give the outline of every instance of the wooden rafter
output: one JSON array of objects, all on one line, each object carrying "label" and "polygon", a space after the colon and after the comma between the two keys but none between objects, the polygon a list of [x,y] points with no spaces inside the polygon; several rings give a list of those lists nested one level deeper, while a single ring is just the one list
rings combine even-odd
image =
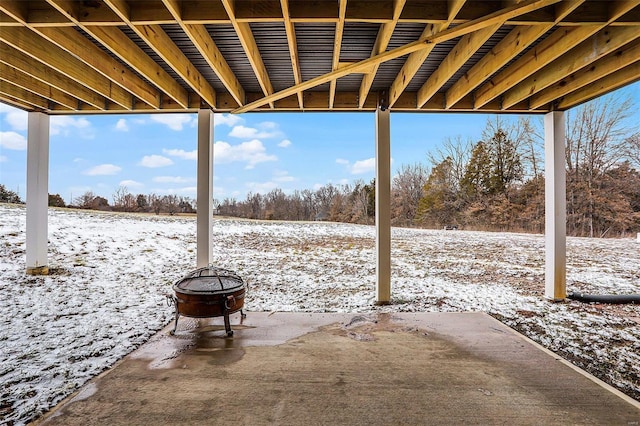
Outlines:
[{"label": "wooden rafter", "polygon": [[229,17],[247,57],[252,67],[256,77],[262,89],[265,96],[273,94],[273,88],[266,68],[250,27],[249,23],[239,21],[235,15],[235,0],[221,0]]},{"label": "wooden rafter", "polygon": [[464,35],[454,48],[440,64],[438,68],[434,71],[418,91],[417,96],[417,107],[421,108],[455,73],[500,27],[503,23],[498,23],[466,35]]},{"label": "wooden rafter", "polygon": [[[134,96],[152,106],[158,109],[160,101],[160,95],[158,91],[132,73],[71,27],[60,27],[56,28],[46,27],[33,27],[28,25],[23,16],[13,13],[16,9],[10,1],[4,1],[0,6],[3,10],[13,14],[14,19],[19,21],[42,37],[69,53],[91,67],[96,71]],[[130,100],[129,104],[134,103]]]},{"label": "wooden rafter", "polygon": [[53,69],[20,51],[0,41],[0,62],[30,75],[40,81],[46,84],[56,88],[70,96],[77,98],[76,106],[82,102],[92,106],[97,109],[104,109],[107,102],[105,98],[94,91],[87,88],[71,78]]},{"label": "wooden rafter", "polygon": [[539,92],[530,98],[528,106],[532,109],[537,109],[541,107],[565,96],[597,81],[611,74],[630,66],[640,58],[640,41],[635,41],[593,63],[588,67],[582,69],[564,78],[553,85]]},{"label": "wooden rafter", "polygon": [[72,111],[78,107],[78,103],[77,99],[58,89],[37,79],[30,75],[8,65],[4,63],[0,63],[0,76],[8,81],[10,81],[15,85],[58,104]]},{"label": "wooden rafter", "polygon": [[17,100],[21,103],[27,104],[38,109],[44,110],[49,109],[49,101],[45,98],[23,88],[13,84],[13,83],[2,78],[0,81],[0,99],[5,99],[11,103],[18,103]]},{"label": "wooden rafter", "polygon": [[[338,21],[336,25],[334,40],[332,63],[332,71],[336,71],[339,66],[340,55],[346,14],[347,0],[339,0],[339,6]],[[337,84],[336,79],[330,80],[329,105],[329,109],[333,109]]]},{"label": "wooden rafter", "polygon": [[46,0],[49,4],[70,20],[76,24],[129,66],[173,99],[180,105],[186,108],[188,107],[188,95],[186,90],[157,64],[138,46],[118,28],[107,26],[86,25],[79,19],[88,8],[81,8],[81,3],[71,0]]},{"label": "wooden rafter", "polygon": [[526,13],[536,9],[560,1],[558,0],[529,0],[496,12],[475,21],[470,21],[432,35],[426,38],[418,40],[361,61],[343,67],[297,85],[257,100],[250,103],[233,111],[235,113],[247,112],[270,102],[281,99],[302,90],[306,90],[312,88],[343,76],[368,70],[373,66],[429,47],[434,44],[445,42],[495,24],[506,17],[513,17],[520,13]]},{"label": "wooden rafter", "polygon": [[[302,79],[298,55],[297,38],[296,40],[295,26],[290,17],[289,0],[281,0],[281,4],[288,44],[294,80],[296,85],[301,83]],[[297,93],[299,106],[302,110],[304,107],[304,99],[302,91]]]},{"label": "wooden rafter", "polygon": [[231,69],[222,54],[203,24],[186,24],[181,17],[180,3],[176,0],[163,0],[164,4],[200,53],[239,105],[245,104],[245,96],[244,89]]},{"label": "wooden rafter", "polygon": [[[572,48],[605,27],[607,23],[603,24],[586,25],[575,27],[562,27],[555,31],[548,37],[512,64],[479,88],[475,93],[475,107],[479,108],[531,75],[546,66]],[[629,11],[638,5],[638,1],[620,1],[611,4],[612,12],[611,20]]]},{"label": "wooden rafter", "polygon": [[558,102],[557,107],[561,109],[568,109],[607,93],[611,92],[619,88],[640,80],[640,60],[630,65],[625,67],[585,86],[578,90],[567,95]]},{"label": "wooden rafter", "polygon": [[136,34],[164,60],[210,107],[215,108],[216,104],[216,94],[214,90],[202,75],[162,29],[159,25],[134,25],[131,19],[131,15],[128,2],[121,0],[103,0],[107,5],[136,32]]},{"label": "wooden rafter", "polygon": [[[401,13],[407,0],[395,0],[394,5],[393,20],[394,21],[382,24],[377,36],[371,55],[372,57],[381,53],[386,50],[391,39]],[[369,72],[364,74],[363,77],[360,88],[359,97],[359,108],[362,108],[365,102],[374,80],[379,66],[379,64],[375,64]]]},{"label": "wooden rafter", "polygon": [[[391,85],[389,92],[389,105],[393,106],[409,84],[412,79],[418,71],[435,46],[435,44],[427,46],[424,50],[415,52],[409,55],[402,68]],[[442,31],[446,30],[464,5],[467,0],[451,0],[449,3],[449,8],[447,21],[439,24],[428,24],[422,32],[421,38],[425,38],[430,37]]]},{"label": "wooden rafter", "polygon": [[605,28],[547,66],[533,74],[503,94],[502,106],[506,109],[520,102],[560,80],[565,76],[585,67],[630,42],[640,37],[640,31],[635,27],[614,27]]},{"label": "wooden rafter", "polygon": [[[446,109],[449,109],[474,89],[484,82],[494,71],[501,68],[532,44],[536,40],[552,28],[554,23],[546,24],[516,27],[487,54],[483,57],[452,86],[446,93]],[[558,4],[556,22],[562,20],[584,2],[583,0]]]},{"label": "wooden rafter", "polygon": [[133,102],[133,98],[131,94],[114,83],[74,56],[50,42],[40,37],[34,37],[32,31],[23,27],[0,27],[0,40],[65,75],[71,79],[79,82],[88,88],[119,105],[126,110],[131,110]]}]

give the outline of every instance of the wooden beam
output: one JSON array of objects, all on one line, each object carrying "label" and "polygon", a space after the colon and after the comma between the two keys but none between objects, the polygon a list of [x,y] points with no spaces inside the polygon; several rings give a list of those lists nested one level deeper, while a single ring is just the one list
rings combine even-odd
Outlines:
[{"label": "wooden beam", "polygon": [[[435,44],[427,46],[424,50],[414,52],[409,55],[402,68],[394,80],[389,91],[389,105],[393,106],[409,84],[435,46]],[[446,22],[437,24],[428,24],[422,32],[421,38],[427,38],[447,29],[456,16],[464,5],[467,0],[451,0],[449,3],[448,17]]]},{"label": "wooden beam", "polygon": [[560,100],[557,105],[558,109],[563,110],[571,108],[595,98],[603,95],[640,80],[640,61],[636,62],[587,85],[578,90],[567,95]]},{"label": "wooden beam", "polygon": [[[475,93],[475,101],[478,108],[493,99],[550,63],[604,27],[607,24],[597,24],[574,27],[561,27],[496,76],[479,88]],[[611,21],[639,5],[637,0],[627,1],[623,0],[611,4]]]},{"label": "wooden beam", "polygon": [[160,94],[157,89],[141,79],[130,70],[114,59],[73,28],[63,27],[59,28],[38,28],[34,30],[43,37],[76,57],[89,66],[142,101],[155,108],[159,108],[160,102]]},{"label": "wooden beam", "polygon": [[243,88],[214,41],[203,24],[187,24],[182,20],[181,11],[181,4],[176,0],[163,0],[164,4],[173,16],[194,45],[239,105],[243,105],[245,101],[245,94]]},{"label": "wooden beam", "polygon": [[13,99],[32,107],[43,110],[49,109],[50,105],[48,100],[43,97],[26,90],[23,88],[15,85],[11,82],[5,80],[4,77],[0,80],[0,99]]},{"label": "wooden beam", "polygon": [[431,45],[444,42],[497,23],[504,17],[513,17],[520,13],[525,13],[561,0],[526,0],[516,6],[509,7],[491,14],[476,21],[471,21],[430,36],[425,39],[420,39],[415,41],[356,63],[343,67],[315,78],[250,103],[235,110],[234,113],[240,113],[249,111],[265,104],[288,96],[301,90],[306,90],[328,82],[346,75],[364,71],[375,65],[424,49]]},{"label": "wooden beam", "polygon": [[[185,108],[188,106],[188,95],[186,90],[127,36],[119,28],[86,25],[81,21],[80,17],[87,13],[80,3],[72,0],[47,0],[48,3],[94,38],[133,69]],[[103,7],[100,10],[108,10],[112,16],[116,16],[111,10]]]},{"label": "wooden beam", "polygon": [[474,89],[484,82],[491,74],[500,69],[528,47],[536,40],[552,28],[554,24],[560,21],[582,4],[584,0],[557,4],[557,15],[554,23],[526,26],[519,26],[515,28],[495,46],[489,53],[484,56],[451,87],[446,93],[446,109],[449,109]]},{"label": "wooden beam", "polygon": [[78,82],[64,75],[20,51],[0,41],[0,62],[28,74],[46,84],[56,88],[65,93],[78,99],[78,100],[98,109],[104,110],[107,102],[104,97],[89,89],[82,85]]},{"label": "wooden beam", "polygon": [[236,19],[235,12],[235,0],[221,0],[225,8],[242,46],[265,96],[273,94],[273,88],[269,76],[254,38],[250,26],[247,22],[241,22]]},{"label": "wooden beam", "polygon": [[503,23],[499,23],[487,27],[464,36],[460,40],[438,67],[429,77],[418,91],[417,104],[418,108],[422,107],[466,62],[500,27]]},{"label": "wooden beam", "polygon": [[4,63],[0,63],[0,75],[5,80],[9,81],[13,84],[58,104],[69,110],[75,110],[78,106],[78,100],[72,96],[35,78],[29,74],[21,71]]},{"label": "wooden beam", "polygon": [[134,25],[130,16],[131,12],[129,8],[129,4],[123,0],[103,0],[120,18],[127,22],[130,28],[150,47],[200,96],[202,100],[212,108],[215,108],[216,102],[216,93],[206,80],[195,67],[175,44],[159,25]]},{"label": "wooden beam", "polygon": [[50,42],[37,35],[27,28],[11,27],[0,27],[0,39],[6,43],[74,80],[78,81],[86,87],[111,100],[127,110],[132,109],[133,99],[130,93],[114,83],[77,58]]},{"label": "wooden beam", "polygon": [[[347,0],[339,0],[339,6],[338,21],[336,24],[333,52],[332,67],[332,71],[336,71],[339,67],[340,63],[340,57],[342,40],[344,28],[346,12]],[[333,108],[336,92],[337,79],[330,80],[329,105],[329,109]]]},{"label": "wooden beam", "polygon": [[632,41],[640,37],[640,32],[637,27],[611,27],[602,30],[571,50],[565,53],[546,67],[533,74],[503,94],[502,105],[506,109],[520,102],[560,80],[565,76],[587,66]]},{"label": "wooden beam", "polygon": [[[283,15],[288,44],[295,84],[300,84],[302,80],[299,60],[298,55],[297,41],[296,36],[294,23],[290,20],[289,0],[281,0],[282,15]],[[297,96],[298,96],[299,107],[304,109],[304,98],[302,92],[298,92]]]},{"label": "wooden beam", "polygon": [[[390,22],[382,24],[377,36],[371,55],[374,56],[383,52],[387,49],[390,40],[396,27],[400,15],[407,0],[396,0],[394,3],[393,20]],[[361,84],[359,94],[359,108],[362,108],[365,103],[380,64],[376,64],[371,71],[364,74]]]},{"label": "wooden beam", "polygon": [[539,92],[529,99],[529,105],[531,109],[537,109],[558,99],[572,92],[577,91],[583,87],[593,83],[636,62],[640,56],[640,41],[637,41],[622,48],[595,62],[590,66],[568,76],[564,78],[555,84]]}]

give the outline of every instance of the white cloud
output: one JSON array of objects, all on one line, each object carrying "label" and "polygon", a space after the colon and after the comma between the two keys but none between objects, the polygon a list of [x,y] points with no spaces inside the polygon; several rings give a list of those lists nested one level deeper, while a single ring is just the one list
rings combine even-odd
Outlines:
[{"label": "white cloud", "polygon": [[126,119],[119,119],[116,124],[115,126],[115,130],[125,132],[129,131],[129,128]]},{"label": "white cloud", "polygon": [[250,192],[255,193],[265,194],[276,188],[277,184],[274,182],[270,181],[268,182],[248,182],[246,185]]},{"label": "white cloud", "polygon": [[27,139],[23,136],[17,133],[12,131],[6,132],[0,132],[0,147],[7,149],[14,150],[27,150]]},{"label": "white cloud", "polygon": [[234,126],[229,134],[232,137],[248,139],[257,137],[258,133],[258,130],[254,128],[248,127],[242,125]]},{"label": "white cloud", "polygon": [[169,158],[159,155],[150,155],[144,156],[138,164],[139,165],[144,167],[153,168],[163,167],[168,166],[173,164],[173,161]]},{"label": "white cloud", "polygon": [[0,163],[3,162],[7,162],[8,160],[8,158],[6,156],[0,155]]},{"label": "white cloud", "polygon": [[223,141],[219,141],[214,144],[214,160],[220,163],[241,162],[247,162],[245,169],[250,169],[254,168],[256,164],[271,161],[277,161],[277,156],[266,154],[266,149],[260,140],[255,139],[248,142],[244,142],[238,145],[232,145]]},{"label": "white cloud", "polygon": [[153,182],[162,183],[185,183],[192,182],[195,180],[191,178],[186,178],[178,176],[158,176],[153,178]]},{"label": "white cloud", "polygon": [[50,122],[50,135],[56,135],[61,134],[66,136],[70,134],[70,130],[73,129],[80,130],[79,135],[84,138],[89,139],[93,138],[94,136],[90,121],[83,117],[76,118],[69,116],[52,116]]},{"label": "white cloud", "polygon": [[5,104],[0,103],[0,113],[6,113],[5,120],[9,125],[12,130],[21,131],[27,130],[27,124],[28,120],[27,116],[27,112],[18,109]]},{"label": "white cloud", "polygon": [[290,182],[295,180],[295,178],[294,177],[289,175],[287,171],[275,171],[274,173],[273,180],[276,182]]},{"label": "white cloud", "polygon": [[137,188],[142,187],[145,185],[141,183],[133,180],[124,180],[119,183],[119,186],[123,187],[132,188]]},{"label": "white cloud", "polygon": [[285,148],[291,146],[292,142],[288,139],[283,139],[278,145],[278,147]]},{"label": "white cloud", "polygon": [[194,196],[197,192],[197,187],[193,186],[188,187],[176,188],[156,188],[151,191],[151,193],[160,194],[172,194],[190,196]]},{"label": "white cloud", "polygon": [[259,124],[260,130],[252,127],[248,127],[241,125],[234,126],[229,134],[229,136],[241,139],[270,138],[276,137],[281,134],[277,129],[277,124],[272,122],[265,122]]},{"label": "white cloud", "polygon": [[238,115],[228,114],[214,114],[214,126],[222,125],[226,125],[232,127],[239,123],[243,121]]},{"label": "white cloud", "polygon": [[175,131],[181,131],[184,126],[195,126],[197,123],[197,119],[193,115],[189,114],[155,114],[151,116],[151,120],[158,123],[163,124]]},{"label": "white cloud", "polygon": [[351,167],[351,174],[363,174],[368,172],[375,171],[375,158],[368,158],[370,159],[356,161]]},{"label": "white cloud", "polygon": [[335,160],[337,164],[348,165],[349,163],[349,161],[344,159],[339,158]]},{"label": "white cloud", "polygon": [[84,174],[89,176],[110,175],[115,175],[123,169],[121,167],[111,164],[103,164],[94,167],[85,171]]},{"label": "white cloud", "polygon": [[197,150],[189,151],[185,151],[181,149],[163,149],[164,154],[183,159],[190,160],[197,160]]}]

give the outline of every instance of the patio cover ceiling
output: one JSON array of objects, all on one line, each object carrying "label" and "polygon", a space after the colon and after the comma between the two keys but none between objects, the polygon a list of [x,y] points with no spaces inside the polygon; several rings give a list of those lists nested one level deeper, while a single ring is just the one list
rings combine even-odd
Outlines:
[{"label": "patio cover ceiling", "polygon": [[207,107],[219,112],[274,111],[373,110],[380,105],[399,111],[546,112],[570,108],[640,79],[640,0],[511,0],[497,1],[455,0],[83,0],[0,0],[0,100],[28,111],[42,111],[50,114],[164,112],[191,111]]}]

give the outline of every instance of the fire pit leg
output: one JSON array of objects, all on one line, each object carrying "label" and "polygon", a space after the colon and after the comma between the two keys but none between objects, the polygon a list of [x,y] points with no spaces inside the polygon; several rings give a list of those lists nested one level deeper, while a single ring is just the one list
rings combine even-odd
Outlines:
[{"label": "fire pit leg", "polygon": [[241,315],[241,319],[246,319],[246,315],[243,311],[242,308],[240,311]]},{"label": "fire pit leg", "polygon": [[224,316],[225,332],[226,330],[227,337],[232,337],[234,332],[231,329],[229,317],[229,313],[226,311],[225,310]]},{"label": "fire pit leg", "polygon": [[180,315],[178,310],[176,306],[175,319],[175,321],[173,330],[169,333],[172,335],[174,335],[177,328],[178,321],[179,315]]}]

